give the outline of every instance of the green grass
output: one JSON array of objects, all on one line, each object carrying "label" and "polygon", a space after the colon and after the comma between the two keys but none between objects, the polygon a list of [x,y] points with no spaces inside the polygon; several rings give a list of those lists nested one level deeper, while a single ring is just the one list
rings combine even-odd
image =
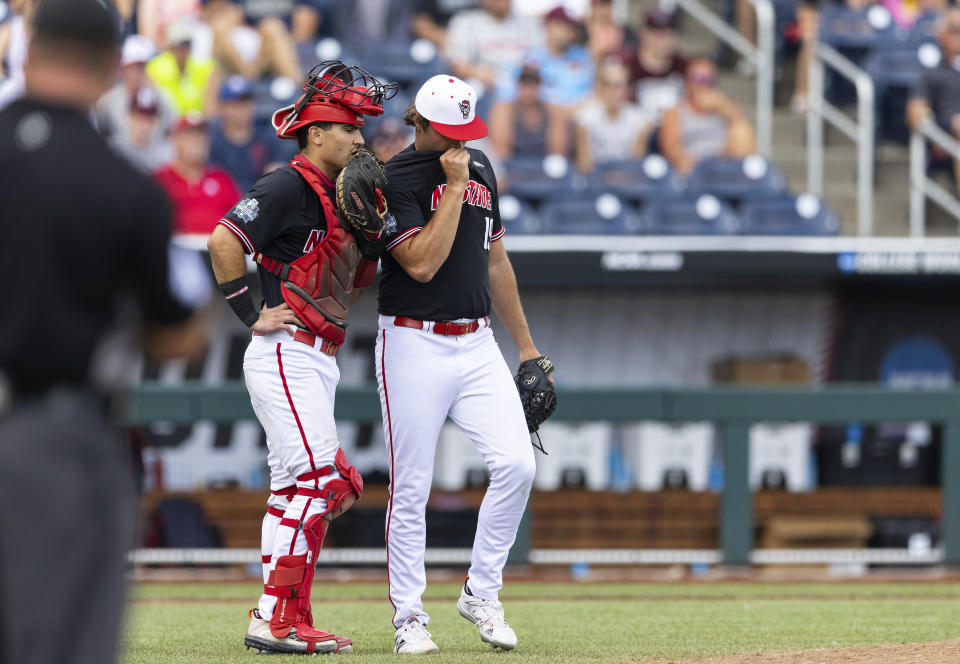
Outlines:
[{"label": "green grass", "polygon": [[[517,652],[497,653],[481,642],[474,628],[459,616],[455,607],[459,584],[432,584],[425,596],[425,606],[432,618],[430,629],[442,651],[429,662],[476,662],[478,657],[498,657],[527,662],[638,661],[765,651],[780,651],[868,644],[945,640],[960,637],[960,584],[878,584],[870,583],[792,584],[701,583],[677,584],[509,584],[501,595],[508,619],[521,640]],[[157,584],[134,587],[123,649],[123,664],[197,663],[212,664],[241,661],[254,655],[241,645],[247,622],[246,612],[254,603],[259,587],[254,584]],[[362,583],[323,585],[314,586],[314,613],[317,626],[352,638],[356,645],[350,661],[360,664],[394,661],[392,615],[383,584]]]}]

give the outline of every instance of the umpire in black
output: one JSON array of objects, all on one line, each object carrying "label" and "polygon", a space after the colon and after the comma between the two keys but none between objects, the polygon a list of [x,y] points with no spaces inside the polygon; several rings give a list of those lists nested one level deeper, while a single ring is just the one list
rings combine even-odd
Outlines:
[{"label": "umpire in black", "polygon": [[170,206],[160,190],[110,151],[89,122],[91,104],[112,84],[119,59],[119,20],[107,0],[41,0],[37,8],[25,74],[26,96],[0,112],[0,280],[4,293],[0,310],[0,471],[0,662],[12,664],[101,664],[114,661],[124,598],[124,554],[131,544],[136,508],[129,472],[100,395],[90,379],[94,352],[113,324],[124,300],[138,303],[145,346],[160,356],[192,355],[202,344],[199,325],[189,308],[169,288]]}]

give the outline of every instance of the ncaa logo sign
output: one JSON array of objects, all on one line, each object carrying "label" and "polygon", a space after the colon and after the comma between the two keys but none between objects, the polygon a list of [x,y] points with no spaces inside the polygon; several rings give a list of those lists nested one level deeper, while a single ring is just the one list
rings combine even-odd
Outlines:
[{"label": "ncaa logo sign", "polygon": [[234,207],[234,214],[245,223],[251,222],[259,215],[259,202],[254,198],[244,198]]}]

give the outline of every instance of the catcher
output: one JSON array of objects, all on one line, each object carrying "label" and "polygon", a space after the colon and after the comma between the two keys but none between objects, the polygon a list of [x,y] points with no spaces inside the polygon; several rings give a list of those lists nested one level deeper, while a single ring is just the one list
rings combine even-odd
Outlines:
[{"label": "catcher", "polygon": [[[309,598],[315,566],[329,524],[361,496],[363,480],[339,448],[333,409],[339,371],[334,357],[344,340],[349,307],[373,281],[382,244],[379,238],[389,215],[383,193],[386,183],[382,165],[363,143],[364,115],[381,115],[384,101],[396,93],[396,84],[384,85],[361,69],[330,60],[311,69],[298,102],[275,113],[272,120],[279,138],[298,140],[300,151],[289,164],[267,174],[220,220],[208,243],[215,275],[228,304],[253,334],[243,361],[244,378],[256,414],[266,433],[271,493],[262,526],[263,593],[251,616],[244,644],[263,653],[352,653],[352,640],[315,628]],[[245,252],[258,264],[259,285],[265,302],[257,312],[246,282]]]}]

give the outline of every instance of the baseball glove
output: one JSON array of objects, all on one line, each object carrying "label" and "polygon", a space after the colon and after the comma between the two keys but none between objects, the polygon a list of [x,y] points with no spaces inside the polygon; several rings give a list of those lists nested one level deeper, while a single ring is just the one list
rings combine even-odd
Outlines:
[{"label": "baseball glove", "polygon": [[340,171],[336,181],[336,198],[337,206],[344,219],[344,225],[356,238],[360,249],[366,258],[374,259],[379,255],[383,247],[381,236],[389,215],[387,203],[383,193],[387,183],[383,164],[368,146],[362,145]]},{"label": "baseball glove", "polygon": [[548,376],[554,371],[554,365],[546,355],[522,362],[515,377],[515,381],[520,397],[530,434],[536,432],[541,424],[555,411],[558,402],[553,384],[548,380]]}]

